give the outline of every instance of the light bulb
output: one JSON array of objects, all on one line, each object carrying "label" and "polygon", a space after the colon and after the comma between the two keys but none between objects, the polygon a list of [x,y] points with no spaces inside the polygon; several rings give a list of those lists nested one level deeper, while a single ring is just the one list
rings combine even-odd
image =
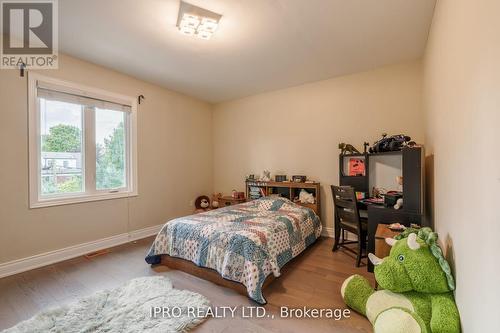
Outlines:
[{"label": "light bulb", "polygon": [[195,28],[188,26],[182,26],[180,27],[179,28],[180,32],[185,35],[194,35],[196,30],[195,29]]},{"label": "light bulb", "polygon": [[202,30],[211,32],[213,33],[217,29],[218,25],[217,21],[213,19],[209,18],[202,18],[201,23],[198,27],[198,30]]},{"label": "light bulb", "polygon": [[190,14],[184,14],[180,23],[180,26],[183,27],[191,27],[196,29],[199,25],[200,23],[200,19],[198,16]]},{"label": "light bulb", "polygon": [[212,32],[204,30],[198,30],[197,35],[200,38],[206,40],[210,39],[212,36]]}]

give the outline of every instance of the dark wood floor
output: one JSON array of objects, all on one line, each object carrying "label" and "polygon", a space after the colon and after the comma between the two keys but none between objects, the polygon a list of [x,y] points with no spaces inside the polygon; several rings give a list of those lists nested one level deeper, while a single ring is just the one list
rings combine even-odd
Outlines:
[{"label": "dark wood floor", "polygon": [[[0,279],[0,330],[10,327],[46,308],[70,302],[99,290],[116,287],[132,278],[153,275],[162,275],[170,277],[176,288],[193,290],[204,295],[216,306],[256,306],[253,302],[229,289],[221,287],[179,271],[171,270],[166,267],[157,267],[153,269],[145,263],[144,257],[153,239],[149,238],[136,242],[112,248],[109,254],[89,260],[81,257],[12,276]],[[371,326],[365,318],[355,313],[350,318],[337,321],[330,319],[283,319],[278,316],[280,306],[326,308],[345,308],[339,290],[344,279],[355,273],[361,274],[373,281],[372,276],[366,272],[366,267],[354,268],[355,260],[344,251],[331,252],[332,239],[322,238],[298,258],[288,264],[282,276],[273,282],[264,292],[268,302],[266,308],[268,312],[276,315],[275,319],[239,318],[209,319],[193,331],[200,332],[233,332],[236,328],[241,332],[372,332]]]}]

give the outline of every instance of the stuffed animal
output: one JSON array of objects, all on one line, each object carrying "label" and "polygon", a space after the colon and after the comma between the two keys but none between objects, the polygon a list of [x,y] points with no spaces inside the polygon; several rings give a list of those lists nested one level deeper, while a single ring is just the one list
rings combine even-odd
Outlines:
[{"label": "stuffed animal", "polygon": [[315,203],[315,199],[313,194],[306,191],[307,190],[301,189],[300,193],[299,194],[299,201],[304,204],[313,204]]},{"label": "stuffed animal", "polygon": [[415,141],[411,141],[411,137],[407,136],[403,134],[395,135],[388,137],[387,133],[382,133],[382,137],[379,141],[375,142],[373,146],[369,150],[370,153],[376,153],[394,151],[399,151],[403,149],[401,148],[408,147],[415,147],[416,145]]},{"label": "stuffed animal", "polygon": [[202,195],[204,196],[199,196],[195,201],[195,209],[196,207],[195,213],[199,213],[204,212],[210,210],[210,199],[206,196]]},{"label": "stuffed animal", "polygon": [[271,179],[271,175],[270,171],[266,170],[264,170],[261,177],[260,176],[260,181],[270,181]]},{"label": "stuffed animal", "polygon": [[370,253],[369,258],[375,266],[375,277],[379,285],[379,290],[375,291],[364,277],[358,275],[354,275],[345,280],[341,289],[342,296],[346,304],[354,310],[366,316],[373,325],[375,333],[459,333],[461,329],[459,313],[454,300],[453,292],[455,285],[448,263],[443,256],[441,248],[437,244],[437,235],[429,228],[423,228],[419,230],[409,228],[394,239],[386,239],[387,243],[392,246],[390,255],[384,259],[380,259]]},{"label": "stuffed animal", "polygon": [[219,207],[219,201],[221,197],[222,199],[222,193],[214,193],[212,197],[211,207],[214,209],[220,208]]},{"label": "stuffed animal", "polygon": [[360,153],[353,145],[344,143],[339,143],[338,148],[341,149],[341,155],[357,154],[361,154]]},{"label": "stuffed animal", "polygon": [[398,210],[402,208],[403,206],[404,201],[403,200],[401,197],[400,200],[399,198],[394,206],[394,209]]}]

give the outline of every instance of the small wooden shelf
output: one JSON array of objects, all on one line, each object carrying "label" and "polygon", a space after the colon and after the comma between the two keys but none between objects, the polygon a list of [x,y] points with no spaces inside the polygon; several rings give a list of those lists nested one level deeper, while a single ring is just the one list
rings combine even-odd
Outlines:
[{"label": "small wooden shelf", "polygon": [[246,180],[246,197],[250,200],[257,199],[257,197],[253,197],[251,193],[251,188],[259,188],[263,193],[259,197],[276,194],[294,201],[295,198],[299,196],[300,190],[304,189],[315,196],[315,204],[303,204],[297,201],[296,203],[300,205],[312,209],[319,217],[320,213],[320,182],[305,182],[301,183],[288,181],[284,182],[266,181],[250,180]]},{"label": "small wooden shelf", "polygon": [[234,198],[231,196],[223,196],[219,198],[218,197],[219,207],[224,207],[238,204],[242,203],[246,201],[246,199],[238,199]]},{"label": "small wooden shelf", "polygon": [[251,185],[253,186],[257,186],[278,187],[299,188],[313,188],[319,185],[321,183],[317,182],[294,182],[288,181],[282,182],[268,181],[264,181],[248,180],[246,181],[247,185],[253,184]]}]

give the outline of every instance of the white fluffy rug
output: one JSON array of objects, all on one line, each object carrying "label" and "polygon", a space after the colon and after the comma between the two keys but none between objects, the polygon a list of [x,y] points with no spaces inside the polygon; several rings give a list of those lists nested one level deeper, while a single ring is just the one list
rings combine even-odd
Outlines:
[{"label": "white fluffy rug", "polygon": [[[40,333],[45,332],[56,333],[83,333],[104,332],[108,333],[137,332],[159,333],[168,332],[184,332],[200,323],[205,319],[187,315],[186,308],[192,307],[206,310],[210,305],[209,301],[202,295],[190,291],[174,289],[170,280],[165,277],[144,277],[135,279],[116,289],[102,291],[82,299],[72,304],[41,312],[32,318],[2,332],[5,333]],[[161,316],[151,317],[151,307],[183,307],[182,315],[178,318],[171,318]]]}]

